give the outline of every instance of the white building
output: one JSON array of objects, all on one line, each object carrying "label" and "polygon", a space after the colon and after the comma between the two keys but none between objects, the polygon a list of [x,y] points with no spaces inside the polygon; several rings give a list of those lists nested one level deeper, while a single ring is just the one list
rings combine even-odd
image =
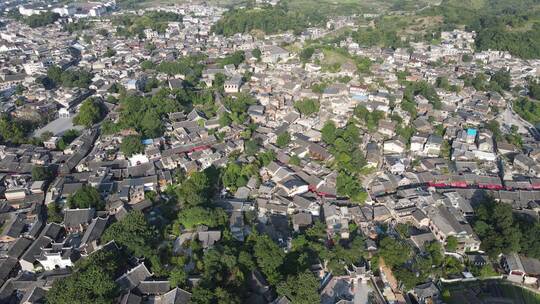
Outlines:
[{"label": "white building", "polygon": [[72,247],[63,247],[63,244],[53,243],[52,247],[43,249],[41,255],[36,260],[43,266],[44,270],[48,271],[56,269],[63,269],[68,267],[72,267],[74,262],[72,259]]}]

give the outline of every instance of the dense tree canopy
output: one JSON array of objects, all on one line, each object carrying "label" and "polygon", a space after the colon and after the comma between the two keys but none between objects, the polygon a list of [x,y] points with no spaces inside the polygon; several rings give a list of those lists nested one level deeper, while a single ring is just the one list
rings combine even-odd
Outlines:
[{"label": "dense tree canopy", "polygon": [[24,17],[22,20],[24,23],[33,28],[35,28],[45,26],[53,23],[58,20],[61,16],[57,13],[51,12],[43,12],[43,13],[31,15],[32,16]]},{"label": "dense tree canopy", "polygon": [[285,131],[277,136],[276,143],[277,146],[281,148],[286,148],[284,147],[288,146],[291,141],[291,137],[289,133],[290,132]]},{"label": "dense tree canopy", "polygon": [[[220,208],[212,209],[205,208],[201,207],[193,207],[191,208],[183,209],[179,214],[177,223],[181,225],[187,229],[191,229],[196,227],[200,225],[204,225],[210,228],[212,228],[224,225],[228,221],[228,217],[224,210]],[[173,229],[176,230],[180,233],[180,229]]]},{"label": "dense tree canopy", "polygon": [[319,281],[311,272],[307,270],[295,276],[289,276],[285,281],[278,284],[277,288],[277,292],[281,295],[285,296],[294,303],[303,304],[307,304],[316,303],[320,302],[320,297],[318,291],[319,285]]},{"label": "dense tree canopy", "polygon": [[[116,124],[109,121],[104,122],[103,131],[106,133],[115,133],[125,129],[134,129],[146,138],[155,138],[162,135],[165,128],[163,120],[169,113],[178,112],[187,112],[194,108],[198,109],[209,117],[215,116],[216,106],[213,99],[213,93],[209,90],[195,90],[190,84],[185,88],[170,90],[167,88],[162,88],[150,97],[121,94],[120,101],[121,108],[119,121]],[[153,84],[148,90],[156,86]]]},{"label": "dense tree canopy", "polygon": [[302,115],[309,116],[315,114],[319,112],[320,104],[319,100],[313,99],[301,99],[303,100],[296,101],[294,105],[295,109],[299,111]]},{"label": "dense tree canopy", "polygon": [[132,135],[123,138],[120,146],[120,150],[125,156],[129,157],[135,154],[142,153],[144,150],[144,145],[142,144],[142,140],[140,136]]},{"label": "dense tree canopy", "polygon": [[285,253],[266,235],[262,235],[257,238],[255,243],[254,250],[254,255],[256,258],[257,264],[260,268],[263,273],[270,284],[274,285],[281,281],[282,277],[281,273],[279,271],[279,267],[283,264]]},{"label": "dense tree canopy", "polygon": [[355,108],[354,112],[355,116],[366,125],[366,126],[370,131],[374,131],[377,130],[378,126],[380,120],[384,118],[385,114],[384,112],[376,110],[371,112],[364,106],[363,105],[359,105]]},{"label": "dense tree canopy", "polygon": [[91,98],[83,102],[80,108],[79,113],[75,116],[73,120],[74,124],[78,125],[82,125],[88,128],[102,120],[105,114],[106,114],[106,110],[103,104],[95,99]]},{"label": "dense tree canopy", "polygon": [[94,208],[98,210],[104,210],[105,204],[101,197],[101,196],[96,188],[89,186],[85,185],[76,191],[73,195],[69,196],[67,201],[70,208]]},{"label": "dense tree canopy", "polygon": [[92,28],[92,24],[88,22],[87,23],[84,19],[80,19],[76,22],[66,23],[68,24],[64,25],[64,30],[69,31],[67,32],[72,33],[81,31]]},{"label": "dense tree canopy", "polygon": [[223,186],[230,190],[232,192],[236,191],[237,188],[245,186],[249,180],[253,176],[258,176],[258,168],[253,164],[247,164],[229,163],[222,173],[221,179]]},{"label": "dense tree canopy", "polygon": [[69,304],[73,303],[90,304],[100,304],[113,303],[114,299],[118,294],[118,287],[114,280],[122,273],[125,259],[121,257],[119,252],[113,251],[100,250],[80,261],[76,265],[74,273],[69,276],[55,280],[51,288],[46,295],[46,302],[52,304]]},{"label": "dense tree canopy", "polygon": [[540,102],[526,98],[520,98],[513,102],[513,108],[516,113],[521,117],[526,120],[534,124],[540,123]]},{"label": "dense tree canopy", "polygon": [[475,45],[477,50],[494,50],[509,51],[512,55],[528,59],[540,57],[540,38],[538,28],[538,23],[534,21],[538,18],[538,10],[530,9],[537,3],[533,0],[497,1],[478,1],[473,4],[469,1],[444,0],[440,5],[431,7],[423,12],[423,14],[435,16],[440,14],[444,19],[443,28],[450,29],[456,28],[459,25],[465,25],[468,29],[476,31]]},{"label": "dense tree canopy", "polygon": [[53,66],[48,69],[46,78],[42,80],[42,82],[46,88],[52,86],[61,86],[69,88],[77,87],[80,88],[88,88],[93,78],[93,74],[89,72],[82,70],[77,70],[73,69],[63,70],[57,66]]},{"label": "dense tree canopy", "polygon": [[135,36],[144,37],[144,29],[151,29],[161,33],[165,33],[169,22],[181,22],[184,18],[180,15],[172,12],[160,11],[146,11],[142,16],[131,14],[126,14],[120,15],[113,19],[113,23],[117,28],[117,35],[129,37]]},{"label": "dense tree canopy", "polygon": [[8,142],[18,144],[24,143],[28,141],[27,137],[34,128],[33,124],[27,121],[14,118],[10,116],[4,115],[0,115],[0,140],[4,143]]},{"label": "dense tree canopy", "polygon": [[290,11],[286,3],[280,2],[278,5],[265,7],[256,9],[250,8],[235,9],[228,12],[212,27],[212,31],[218,34],[222,34],[228,36],[238,33],[249,32],[253,30],[259,30],[269,34],[290,30],[300,32],[310,24],[313,25],[321,24],[326,18],[324,15],[314,10],[307,10],[302,14],[298,12],[294,12]]},{"label": "dense tree canopy", "polygon": [[540,100],[540,82],[538,79],[534,79],[529,81],[528,89],[529,91],[528,93],[529,97],[533,98],[537,100]]},{"label": "dense tree canopy", "polygon": [[224,100],[224,104],[230,111],[230,113],[224,113],[224,115],[227,115],[230,121],[235,124],[241,124],[245,123],[248,118],[247,111],[250,105],[256,104],[256,100],[250,95],[243,93],[241,93],[234,96],[227,96]]},{"label": "dense tree canopy", "polygon": [[361,28],[357,31],[353,33],[353,38],[356,42],[362,46],[368,47],[372,46],[389,47],[402,47],[405,45],[402,41],[398,35],[397,31],[393,29],[389,29],[383,26],[377,26],[374,28],[369,27],[367,28]]},{"label": "dense tree canopy", "polygon": [[410,247],[396,239],[390,237],[386,237],[381,240],[379,245],[380,249],[379,253],[384,259],[386,264],[392,268],[402,265],[410,258],[412,253]]},{"label": "dense tree canopy", "polygon": [[219,59],[218,62],[221,67],[231,64],[236,66],[237,67],[245,60],[245,56],[243,51],[237,51],[232,54],[223,58]]},{"label": "dense tree canopy", "polygon": [[207,174],[207,171],[203,172],[195,172],[190,175],[187,179],[176,188],[176,194],[178,198],[180,203],[184,206],[198,206],[206,204],[210,201],[214,189],[210,178]]},{"label": "dense tree canopy", "polygon": [[339,172],[336,182],[337,193],[343,196],[347,196],[354,202],[358,202],[363,203],[367,198],[367,193],[363,187],[360,184],[356,177],[353,174],[352,176],[343,171]]},{"label": "dense tree canopy", "polygon": [[43,166],[34,166],[31,173],[32,175],[32,180],[37,181],[50,181],[53,177],[54,179],[54,172],[51,167]]},{"label": "dense tree canopy", "polygon": [[62,135],[57,145],[58,149],[63,150],[72,142],[79,136],[80,136],[80,132],[74,129],[70,129],[65,132]]},{"label": "dense tree canopy", "polygon": [[514,221],[511,205],[497,202],[490,200],[486,200],[476,208],[477,219],[474,223],[473,228],[481,240],[481,248],[492,256],[496,256],[501,253],[517,252],[521,250],[520,245],[521,233]]},{"label": "dense tree canopy", "polygon": [[497,91],[506,90],[510,90],[511,84],[511,77],[509,71],[501,69],[494,73],[491,77],[490,82],[494,88],[493,90]]},{"label": "dense tree canopy", "polygon": [[62,223],[63,219],[62,209],[60,205],[61,204],[55,203],[57,202],[52,202],[47,205],[47,222],[58,223]]},{"label": "dense tree canopy", "polygon": [[106,229],[102,237],[103,242],[114,240],[118,245],[123,246],[136,257],[145,257],[149,258],[155,255],[155,246],[159,240],[156,232],[147,222],[142,212],[138,211],[132,211],[119,221],[112,224]]},{"label": "dense tree canopy", "polygon": [[424,97],[432,104],[434,109],[441,109],[442,105],[439,97],[434,87],[430,84],[424,81],[418,81],[412,82],[407,83],[404,93],[403,100],[409,102],[414,103],[414,96],[420,95]]}]

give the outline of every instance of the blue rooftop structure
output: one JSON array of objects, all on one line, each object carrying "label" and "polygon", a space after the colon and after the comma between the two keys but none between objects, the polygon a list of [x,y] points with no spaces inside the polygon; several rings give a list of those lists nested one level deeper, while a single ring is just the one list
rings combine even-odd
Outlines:
[{"label": "blue rooftop structure", "polygon": [[468,129],[467,130],[467,135],[470,136],[476,136],[477,132],[477,130],[475,129],[470,128]]},{"label": "blue rooftop structure", "polygon": [[356,94],[352,96],[353,101],[354,100],[361,101],[366,101],[368,100],[368,96],[366,95]]},{"label": "blue rooftop structure", "polygon": [[149,145],[153,144],[153,139],[143,139],[142,142],[143,145]]}]

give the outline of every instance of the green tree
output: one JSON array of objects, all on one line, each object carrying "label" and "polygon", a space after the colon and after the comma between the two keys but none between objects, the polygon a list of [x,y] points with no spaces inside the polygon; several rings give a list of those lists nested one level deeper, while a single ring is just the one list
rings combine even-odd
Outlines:
[{"label": "green tree", "polygon": [[61,16],[57,13],[51,12],[41,12],[43,13],[36,14],[23,18],[23,22],[29,26],[33,28],[42,27],[53,23],[57,21],[60,17]]},{"label": "green tree", "polygon": [[288,132],[284,132],[280,134],[279,134],[276,140],[276,145],[281,148],[284,148],[288,146],[291,140],[290,134]]},{"label": "green tree", "polygon": [[259,62],[261,59],[262,53],[260,49],[259,48],[255,48],[252,52],[252,54]]},{"label": "green tree", "polygon": [[267,151],[259,153],[257,156],[261,166],[266,166],[276,159],[276,153],[272,150],[267,150]]},{"label": "green tree", "polygon": [[295,276],[289,276],[286,281],[282,282],[278,284],[277,289],[278,294],[286,296],[292,303],[305,304],[317,303],[320,302],[320,296],[318,292],[319,284],[320,286],[318,279],[309,271],[307,270]]},{"label": "green tree", "polygon": [[120,147],[120,151],[125,155],[128,157],[138,153],[142,153],[144,150],[144,145],[142,144],[142,140],[140,136],[132,135],[123,138]]},{"label": "green tree", "polygon": [[538,80],[537,78],[537,80],[533,80],[529,81],[528,90],[529,88],[529,94],[528,92],[529,97],[533,98],[537,100],[540,100],[540,84]]},{"label": "green tree", "polygon": [[102,210],[105,208],[105,204],[96,188],[84,184],[81,188],[76,191],[73,195],[69,196],[67,201],[69,208],[94,208],[98,210]]},{"label": "green tree", "polygon": [[160,118],[158,114],[154,111],[147,111],[144,115],[141,122],[140,121],[140,126],[142,130],[144,135],[152,138],[159,137],[162,132],[162,126]]},{"label": "green tree", "polygon": [[301,114],[305,116],[309,116],[315,114],[319,112],[320,104],[318,100],[314,99],[301,99],[303,100],[296,101],[294,105],[295,109],[298,110]]},{"label": "green tree", "polygon": [[222,113],[219,118],[219,123],[221,127],[231,126],[232,121],[227,113]]},{"label": "green tree", "polygon": [[257,141],[255,140],[248,140],[244,142],[244,152],[249,156],[256,155],[259,150],[259,145]]},{"label": "green tree", "polygon": [[211,303],[214,299],[214,292],[211,290],[198,285],[198,286],[194,287],[192,291],[191,302],[195,304],[204,304]]},{"label": "green tree", "polygon": [[527,235],[527,237],[522,237],[520,240],[521,253],[529,257],[540,259],[540,222],[533,222],[526,220],[522,219],[518,221],[520,230],[522,233],[522,235]]},{"label": "green tree", "polygon": [[450,252],[455,252],[457,249],[458,245],[458,241],[456,237],[454,236],[449,236],[446,241],[446,249]]},{"label": "green tree", "polygon": [[513,110],[522,118],[533,124],[537,124],[540,123],[540,103],[537,102],[528,98],[519,98],[513,102]]},{"label": "green tree", "polygon": [[511,86],[511,79],[509,71],[507,71],[503,69],[496,71],[491,77],[490,82],[490,83],[494,83],[496,84],[498,88],[500,88],[504,90],[510,90]]},{"label": "green tree", "polygon": [[63,150],[67,148],[69,144],[75,140],[79,135],[80,137],[80,132],[74,129],[69,129],[62,135],[57,145],[57,146],[59,150]]},{"label": "green tree", "polygon": [[78,262],[75,267],[75,271],[69,276],[55,280],[51,288],[46,294],[46,303],[65,304],[77,303],[84,304],[92,304],[97,303],[102,304],[109,303],[113,303],[113,299],[117,297],[119,289],[114,279],[121,274],[118,272],[122,269],[125,261],[116,251],[111,251],[99,250],[85,259]]},{"label": "green tree", "polygon": [[337,129],[333,121],[327,121],[321,130],[321,136],[323,141],[327,144],[332,144],[335,142],[336,138],[336,133]]},{"label": "green tree", "polygon": [[47,205],[47,222],[60,223],[64,222],[63,221],[62,209],[58,203],[52,202]]},{"label": "green tree", "polygon": [[306,62],[310,60],[315,51],[315,48],[311,47],[307,47],[301,50],[300,55],[299,55],[301,60],[304,62]]},{"label": "green tree", "polygon": [[399,267],[394,270],[393,269],[394,274],[399,281],[403,286],[404,291],[405,290],[410,290],[412,289],[421,282],[420,278],[416,276],[416,274],[409,269],[405,267]]},{"label": "green tree", "polygon": [[443,265],[442,264],[444,260],[443,252],[441,243],[437,241],[432,241],[425,245],[425,250],[429,255],[433,264],[434,265],[438,267],[438,266]]},{"label": "green tree", "polygon": [[[179,212],[177,223],[181,225],[187,229],[192,229],[200,225],[204,225],[212,228],[225,225],[228,221],[228,217],[224,210],[220,208],[213,209],[209,209],[200,207],[194,207],[185,209]],[[180,229],[176,226],[178,228],[172,229],[179,234],[181,233]]]},{"label": "green tree", "polygon": [[224,84],[226,80],[227,79],[225,75],[221,73],[217,73],[214,78],[212,85],[213,87],[217,88],[222,89]]},{"label": "green tree", "polygon": [[82,70],[78,70],[72,69],[64,70],[57,66],[51,66],[47,71],[47,81],[49,84],[48,86],[53,86],[61,85],[68,88],[78,87],[81,88],[88,88],[88,87],[92,81],[93,75],[92,73]]},{"label": "green tree", "polygon": [[26,89],[22,84],[18,84],[15,88],[15,94],[17,95],[21,95]]},{"label": "green tree", "polygon": [[116,51],[113,49],[109,47],[108,46],[104,54],[104,57],[108,57],[108,58],[112,57],[116,55]]},{"label": "green tree", "polygon": [[259,174],[256,172],[249,172],[243,169],[247,167],[247,166],[242,167],[242,166],[236,163],[229,163],[225,169],[222,174],[221,179],[223,186],[229,189],[233,192],[238,188],[246,185],[250,177],[255,174]]},{"label": "green tree", "polygon": [[155,250],[153,246],[156,245],[159,240],[156,232],[147,222],[142,212],[138,211],[132,211],[126,215],[123,219],[110,225],[105,231],[102,237],[102,242],[108,242],[114,240],[119,245],[123,246],[136,257],[145,257],[149,258],[155,254]]},{"label": "green tree", "polygon": [[283,264],[285,253],[266,235],[260,235],[256,237],[254,248],[254,255],[256,258],[257,264],[266,278],[269,283],[274,286],[281,281],[282,276],[279,271],[279,267]]},{"label": "green tree", "polygon": [[102,103],[92,98],[90,98],[83,102],[80,108],[79,113],[75,116],[73,120],[74,124],[78,125],[82,125],[88,128],[102,120],[106,113],[106,111]]},{"label": "green tree", "polygon": [[236,66],[236,67],[242,63],[245,59],[244,55],[244,51],[237,51],[232,54],[224,58],[218,60],[218,62],[222,67],[226,65],[232,64]]},{"label": "green tree", "polygon": [[336,181],[337,193],[341,195],[349,197],[353,202],[363,203],[367,198],[367,192],[363,188],[360,183],[357,177],[354,176],[343,171],[339,171]]},{"label": "green tree", "polygon": [[176,266],[170,273],[169,278],[170,286],[173,288],[178,286],[183,287],[185,286],[188,278],[188,275],[184,269],[182,265],[182,267]]},{"label": "green tree", "polygon": [[299,166],[301,163],[301,159],[296,155],[292,155],[289,160],[289,164]]},{"label": "green tree", "polygon": [[367,108],[361,105],[358,105],[354,110],[355,116],[360,120],[364,122],[366,126],[369,130],[374,131],[378,128],[379,121],[384,118],[385,114],[384,112],[375,110],[375,111],[370,112]]},{"label": "green tree", "polygon": [[190,175],[182,184],[178,186],[176,190],[176,194],[182,206],[198,206],[203,205],[208,203],[212,195],[212,187],[211,182],[209,178],[205,172],[195,172]]},{"label": "green tree", "polygon": [[156,65],[155,63],[149,60],[144,60],[146,61],[141,62],[141,68],[144,70],[151,70],[155,69]]},{"label": "green tree", "polygon": [[31,130],[32,126],[27,122],[21,120],[15,119],[9,116],[0,116],[0,137],[4,142],[8,142],[16,144],[24,143],[27,139],[26,136]]},{"label": "green tree", "polygon": [[448,78],[443,76],[438,76],[436,80],[436,85],[438,88],[442,88],[446,90],[450,90],[450,84]]},{"label": "green tree", "polygon": [[37,181],[49,181],[54,177],[54,173],[50,167],[42,166],[36,166],[32,168],[32,180]]},{"label": "green tree", "polygon": [[479,271],[476,275],[482,278],[487,278],[491,277],[499,275],[498,274],[493,268],[491,264],[485,264],[487,265],[482,266]]},{"label": "green tree", "polygon": [[447,277],[453,275],[460,275],[464,268],[461,262],[456,258],[452,256],[445,256],[444,261],[443,271],[444,273]]},{"label": "green tree", "polygon": [[411,255],[411,251],[410,247],[403,243],[390,237],[386,237],[381,240],[379,245],[380,251],[379,250],[380,256],[384,258],[386,264],[392,268],[403,265],[407,261],[408,261]]},{"label": "green tree", "polygon": [[500,253],[519,252],[521,248],[520,247],[521,233],[518,227],[515,226],[511,205],[497,202],[491,199],[484,200],[476,209],[477,219],[472,226],[481,240],[481,248],[493,257],[499,255]]},{"label": "green tree", "polygon": [[493,119],[486,124],[486,128],[491,131],[493,135],[495,140],[498,141],[502,140],[503,136],[501,131],[499,122],[497,120]]}]

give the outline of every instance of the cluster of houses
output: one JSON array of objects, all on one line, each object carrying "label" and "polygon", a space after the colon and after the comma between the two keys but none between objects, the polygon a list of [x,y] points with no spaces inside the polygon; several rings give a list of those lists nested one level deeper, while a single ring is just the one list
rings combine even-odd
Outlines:
[{"label": "cluster of houses", "polygon": [[[539,75],[540,61],[517,59],[506,53],[489,51],[473,53],[474,33],[457,30],[441,33],[441,44],[411,43],[411,49],[364,48],[349,38],[334,46],[372,61],[370,72],[360,77],[356,64],[346,61],[335,72],[321,67],[326,55],[318,49],[309,62],[303,63],[288,45],[322,37],[333,30],[354,25],[354,17],[331,18],[326,28],[309,28],[299,36],[288,33],[258,38],[247,33],[227,37],[211,34],[211,27],[225,11],[218,7],[190,4],[157,8],[183,15],[182,22],[170,22],[164,33],[146,29],[144,37],[117,37],[110,18],[92,19],[91,41],[76,40],[58,24],[32,30],[10,20],[0,32],[0,89],[3,93],[2,114],[34,119],[45,126],[37,135],[50,131],[54,136],[43,145],[0,146],[0,224],[0,303],[16,298],[23,303],[39,303],[54,280],[69,275],[75,262],[99,250],[118,250],[114,242],[104,244],[99,241],[106,227],[135,209],[157,216],[147,192],[161,192],[174,183],[177,170],[190,174],[212,166],[225,168],[234,154],[239,162],[249,163],[254,157],[242,154],[248,142],[241,136],[247,125],[220,126],[219,114],[231,112],[222,102],[223,96],[216,98],[216,117],[208,117],[199,110],[169,113],[165,119],[166,131],[162,137],[143,140],[144,151],[127,157],[119,148],[125,136],[133,134],[132,130],[103,135],[97,126],[85,130],[62,151],[58,146],[62,134],[73,126],[72,119],[82,101],[91,96],[107,100],[114,85],[121,84],[131,93],[151,95],[156,92],[141,92],[150,75],[173,89],[182,87],[184,75],[153,74],[141,68],[142,61],[173,61],[192,54],[205,53],[210,63],[238,51],[244,52],[245,61],[237,66],[208,64],[203,70],[201,81],[212,87],[218,74],[226,77],[222,90],[227,97],[243,91],[258,101],[247,110],[249,120],[257,125],[251,136],[259,141],[263,150],[274,150],[276,157],[236,191],[225,189],[215,203],[228,212],[230,232],[235,239],[243,242],[251,230],[245,213],[256,213],[257,229],[267,234],[287,251],[292,236],[320,221],[326,225],[328,238],[348,239],[354,227],[366,237],[366,251],[376,253],[380,225],[408,224],[411,228],[410,243],[420,252],[432,240],[445,244],[450,237],[457,238],[456,254],[472,261],[488,260],[480,250],[481,242],[469,223],[475,216],[472,202],[487,194],[538,221],[540,194],[540,148],[534,130],[507,107],[508,98],[496,92],[481,92],[465,85],[460,76],[509,69],[513,86],[524,85],[529,77]],[[360,122],[360,148],[371,172],[361,181],[369,194],[365,204],[357,204],[337,192],[337,174],[330,147],[322,141],[322,129],[327,120],[344,127],[359,106],[384,113],[373,132]],[[390,275],[382,264],[382,275],[374,280],[369,270],[354,265],[345,277],[322,275],[321,300],[332,304],[366,290],[381,297],[400,299]],[[124,292],[119,303],[188,303],[191,293],[179,288],[171,288],[168,281],[157,281],[142,262],[115,280]],[[46,89],[35,82],[51,66],[91,70],[94,76],[88,89]],[[434,85],[440,75],[461,90],[435,89],[442,106],[436,106],[422,95],[414,96],[415,116],[401,107],[405,91],[397,74],[404,72],[407,81],[425,81]],[[87,185],[96,188],[106,204],[105,210],[63,208],[60,223],[47,221],[46,210],[51,203],[63,206],[70,196]],[[503,257],[502,265],[513,281],[536,286],[540,261],[515,254]],[[174,243],[174,252],[181,255],[185,241],[197,240],[207,249],[220,240],[222,232],[201,228],[183,233]],[[516,124],[523,145],[497,139],[485,122],[495,119],[501,122],[501,132],[511,133]],[[420,304],[441,299],[437,287],[429,283],[417,286],[412,294]],[[320,105],[316,115],[303,115],[293,107],[301,99],[316,99]],[[31,178],[35,166],[52,167],[57,174],[48,181]],[[292,137],[286,148],[277,148],[277,136],[287,131]],[[118,119],[119,106],[105,101],[111,121]],[[101,16],[111,3],[89,9],[87,16]],[[42,8],[19,7],[20,13],[27,16]],[[415,129],[410,138],[404,138],[400,130],[406,126]],[[61,12],[77,18],[77,12],[62,6]],[[110,32],[107,37],[95,33],[102,28]],[[272,303],[289,303],[282,296]],[[325,82],[322,92],[312,88]],[[16,93],[18,85],[25,87],[23,93]],[[109,50],[115,50],[112,56],[103,56]],[[291,161],[292,156],[301,160],[299,164]],[[15,94],[24,100],[17,104]],[[473,60],[462,60],[465,54]],[[445,132],[436,132],[439,125]]]}]

